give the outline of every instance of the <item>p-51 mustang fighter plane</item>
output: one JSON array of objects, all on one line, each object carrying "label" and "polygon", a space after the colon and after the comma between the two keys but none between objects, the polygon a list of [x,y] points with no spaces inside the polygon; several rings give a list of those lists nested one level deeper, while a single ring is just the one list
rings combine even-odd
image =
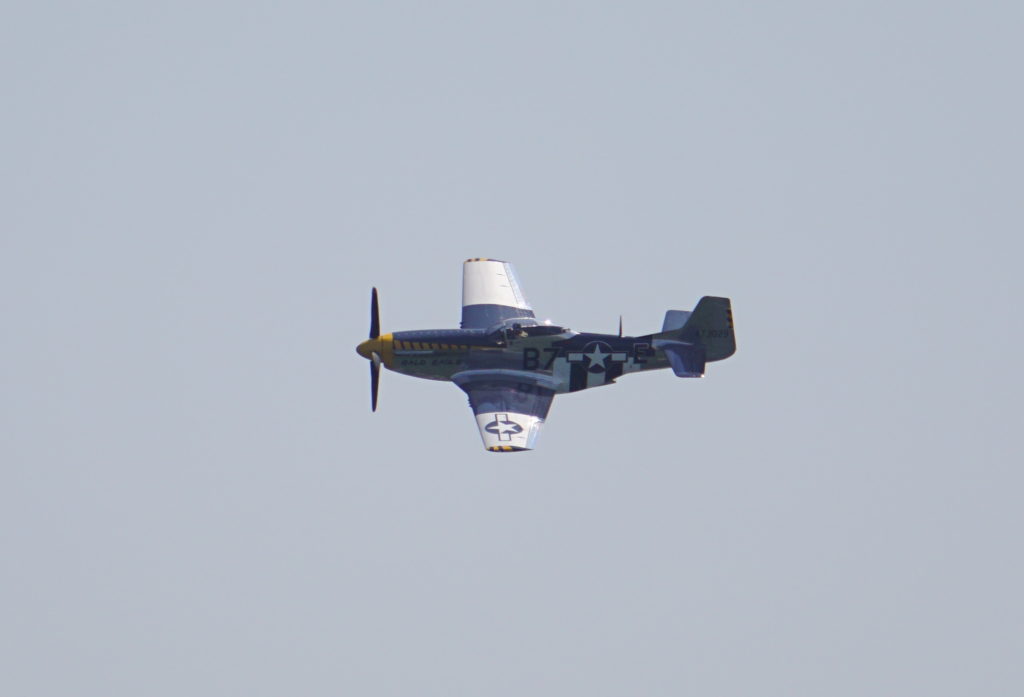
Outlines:
[{"label": "p-51 mustang fighter plane", "polygon": [[736,350],[730,299],[704,296],[692,311],[667,311],[661,332],[635,337],[622,336],[621,321],[618,335],[576,332],[567,328],[539,323],[525,298],[511,263],[478,257],[464,262],[461,328],[396,332],[381,335],[377,290],[372,291],[369,339],[357,345],[358,354],[370,360],[372,410],[376,410],[381,362],[391,370],[416,377],[453,382],[467,393],[486,450],[496,452],[532,450],[555,395],[610,384],[623,374],[670,367],[678,377],[703,377],[706,363],[730,357]]}]

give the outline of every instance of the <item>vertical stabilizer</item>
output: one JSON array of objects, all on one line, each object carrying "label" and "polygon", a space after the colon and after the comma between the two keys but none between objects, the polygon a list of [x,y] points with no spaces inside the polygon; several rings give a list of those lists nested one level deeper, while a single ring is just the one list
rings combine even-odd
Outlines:
[{"label": "vertical stabilizer", "polygon": [[653,336],[653,344],[655,348],[663,351],[676,375],[682,377],[703,377],[706,362],[721,360],[733,355],[736,349],[731,303],[728,298],[706,296],[700,300],[692,312],[670,310],[666,314],[662,332]]}]

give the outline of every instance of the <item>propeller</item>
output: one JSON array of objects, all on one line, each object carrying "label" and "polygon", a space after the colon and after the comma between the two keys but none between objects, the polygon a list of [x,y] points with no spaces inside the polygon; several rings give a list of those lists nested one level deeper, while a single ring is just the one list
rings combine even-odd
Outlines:
[{"label": "propeller", "polygon": [[377,406],[379,386],[380,367],[380,357],[375,351],[372,355],[370,366],[371,386],[371,410],[375,413]]},{"label": "propeller", "polygon": [[375,412],[377,407],[378,399],[381,357],[379,353],[380,347],[379,339],[380,335],[380,323],[378,294],[377,289],[372,287],[369,340],[360,345],[357,351],[362,355],[370,360],[371,396],[371,410]]},{"label": "propeller", "polygon": [[379,312],[378,293],[376,287],[373,287],[371,297],[371,314],[369,336],[370,339],[377,339],[380,335],[380,325]]},{"label": "propeller", "polygon": [[623,319],[621,314],[619,318],[618,336],[621,338],[623,335]]}]

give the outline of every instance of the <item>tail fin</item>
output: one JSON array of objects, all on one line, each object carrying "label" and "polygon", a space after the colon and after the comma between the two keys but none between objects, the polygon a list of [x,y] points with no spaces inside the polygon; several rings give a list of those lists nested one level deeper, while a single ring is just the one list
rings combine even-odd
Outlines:
[{"label": "tail fin", "polygon": [[703,376],[705,363],[724,359],[736,353],[736,345],[730,299],[706,296],[701,299],[691,313],[669,310],[666,315],[662,333],[654,335],[654,347],[664,350],[676,375],[683,377]]},{"label": "tail fin", "polygon": [[690,342],[699,343],[705,348],[707,361],[718,361],[732,356],[736,350],[736,344],[730,298],[725,298],[705,296],[700,300],[686,323],[681,330],[681,340]]}]

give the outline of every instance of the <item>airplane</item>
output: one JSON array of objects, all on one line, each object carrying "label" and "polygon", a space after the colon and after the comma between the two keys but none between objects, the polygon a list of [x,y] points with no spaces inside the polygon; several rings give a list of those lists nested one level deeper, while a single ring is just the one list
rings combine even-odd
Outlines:
[{"label": "airplane", "polygon": [[691,311],[667,310],[661,331],[637,337],[623,336],[621,316],[618,335],[578,332],[565,327],[539,322],[524,295],[512,263],[488,258],[470,258],[463,265],[462,312],[460,329],[398,331],[381,335],[377,288],[372,288],[369,338],[357,345],[356,353],[370,361],[372,412],[377,408],[381,364],[392,371],[420,378],[453,382],[467,394],[486,451],[513,452],[532,450],[555,395],[612,384],[622,375],[649,370],[671,368],[676,376],[687,378],[704,377],[706,363],[731,357],[736,347],[730,298],[704,296]]}]

